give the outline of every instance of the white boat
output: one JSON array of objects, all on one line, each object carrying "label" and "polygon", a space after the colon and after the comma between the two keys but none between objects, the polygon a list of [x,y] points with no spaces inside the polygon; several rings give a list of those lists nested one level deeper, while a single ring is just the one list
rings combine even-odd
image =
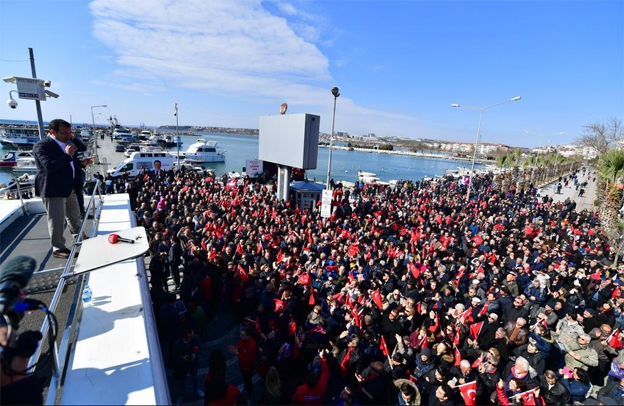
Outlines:
[{"label": "white boat", "polygon": [[17,165],[17,160],[21,158],[30,158],[28,157],[34,158],[33,152],[29,151],[9,151],[0,161],[0,167],[13,167]]},{"label": "white boat", "polygon": [[133,134],[132,133],[129,129],[118,126],[120,127],[115,127],[115,128],[112,135],[114,140],[115,139],[127,139],[134,138]]},{"label": "white boat", "polygon": [[18,158],[17,163],[15,167],[13,167],[13,173],[33,173],[37,172],[37,169],[34,157],[25,157],[23,158]]},{"label": "white boat", "polygon": [[8,124],[0,126],[0,144],[5,147],[24,148],[32,148],[39,140],[39,133],[38,126],[26,124]]},{"label": "white boat", "polygon": [[376,173],[361,171],[362,170],[358,171],[358,182],[365,183],[378,183],[380,180]]},{"label": "white boat", "polygon": [[203,163],[224,162],[225,158],[224,151],[217,148],[217,141],[208,141],[202,138],[197,140],[197,142],[191,145],[185,152],[180,154],[180,158],[184,157],[184,163]]},{"label": "white boat", "polygon": [[149,140],[152,136],[152,132],[149,130],[144,129],[139,133],[138,138],[140,140],[146,141]]},{"label": "white boat", "polygon": [[86,127],[84,127],[81,129],[80,136],[81,138],[87,140],[89,139],[91,135],[91,131]]}]

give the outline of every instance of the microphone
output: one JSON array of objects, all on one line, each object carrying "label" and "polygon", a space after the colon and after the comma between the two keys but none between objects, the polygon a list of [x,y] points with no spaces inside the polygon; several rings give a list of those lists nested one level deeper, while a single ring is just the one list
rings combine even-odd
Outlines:
[{"label": "microphone", "polygon": [[115,244],[119,242],[123,242],[133,244],[136,242],[134,240],[121,237],[117,234],[110,234],[108,238],[108,242],[112,244]]},{"label": "microphone", "polygon": [[33,274],[37,264],[35,259],[29,256],[17,256],[9,261],[0,272],[0,315],[4,314],[11,303],[19,294],[21,290],[27,285]]}]

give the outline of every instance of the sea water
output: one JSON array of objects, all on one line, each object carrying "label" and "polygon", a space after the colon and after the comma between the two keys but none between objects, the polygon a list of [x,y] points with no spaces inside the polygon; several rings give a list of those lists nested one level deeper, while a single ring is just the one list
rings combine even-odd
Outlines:
[{"label": "sea water", "polygon": [[[451,159],[418,157],[383,153],[358,151],[349,151],[341,149],[334,149],[332,155],[332,177],[335,182],[343,181],[356,182],[358,170],[375,173],[382,181],[399,180],[421,180],[424,176],[431,177],[444,174],[447,169],[455,169],[459,166],[468,167],[471,163],[464,161],[456,161]],[[232,171],[241,173],[247,159],[255,159],[258,155],[258,136],[252,136],[204,133],[197,132],[192,136],[181,136],[182,144],[179,151],[183,152],[200,138],[219,142],[217,147],[225,150],[226,161],[222,163],[211,163],[202,165],[214,170],[217,175]],[[309,179],[324,183],[326,179],[329,149],[319,147],[318,153],[317,168],[306,172]],[[12,176],[11,168],[0,168],[0,183],[9,183]],[[109,163],[116,165],[125,159],[122,153],[115,153],[107,158]],[[172,154],[176,155],[177,147],[168,149]],[[0,155],[4,156],[7,151],[0,148]],[[104,142],[110,142],[108,137]],[[477,168],[482,166],[477,164]]]}]

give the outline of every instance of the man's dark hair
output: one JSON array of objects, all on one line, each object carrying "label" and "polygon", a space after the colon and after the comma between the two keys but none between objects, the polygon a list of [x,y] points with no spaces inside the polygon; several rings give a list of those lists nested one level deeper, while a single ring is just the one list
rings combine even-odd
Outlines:
[{"label": "man's dark hair", "polygon": [[400,388],[400,389],[403,394],[411,399],[415,396],[416,392],[414,388],[415,387],[413,387],[407,383],[403,383]]},{"label": "man's dark hair", "polygon": [[49,130],[53,130],[56,132],[61,128],[71,128],[71,124],[68,122],[62,119],[55,119],[51,121],[50,122],[48,126]]},{"label": "man's dark hair", "polygon": [[443,383],[440,387],[444,393],[447,399],[448,399],[452,398],[453,394],[453,392],[449,385],[445,383]]},{"label": "man's dark hair", "polygon": [[154,164],[158,163],[161,164],[163,163],[159,160],[155,160],[154,163]]}]

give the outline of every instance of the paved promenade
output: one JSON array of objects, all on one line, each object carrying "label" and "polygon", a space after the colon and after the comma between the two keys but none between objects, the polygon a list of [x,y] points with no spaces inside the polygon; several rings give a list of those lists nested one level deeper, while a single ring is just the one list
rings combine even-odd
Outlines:
[{"label": "paved promenade", "polygon": [[556,187],[559,182],[554,182],[538,190],[538,194],[551,196],[555,202],[562,202],[569,198],[576,201],[577,205],[577,211],[587,210],[594,211],[598,208],[593,204],[596,198],[596,191],[597,175],[595,170],[592,169],[585,172],[584,176],[582,170],[578,174],[579,183],[588,182],[585,192],[583,196],[579,196],[580,187],[576,188],[573,181],[568,182],[568,186],[563,186],[560,195],[556,193]]}]

